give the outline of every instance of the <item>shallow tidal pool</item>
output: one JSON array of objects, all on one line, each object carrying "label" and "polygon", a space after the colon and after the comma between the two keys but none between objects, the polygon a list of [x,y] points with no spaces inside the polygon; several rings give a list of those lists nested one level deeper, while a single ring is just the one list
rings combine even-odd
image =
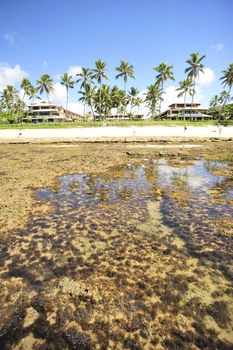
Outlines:
[{"label": "shallow tidal pool", "polygon": [[232,164],[207,161],[203,159],[161,159],[143,159],[141,163],[115,167],[102,174],[78,174],[62,176],[57,181],[55,188],[44,188],[36,192],[35,197],[49,206],[48,213],[31,216],[28,225],[0,243],[1,252],[0,295],[0,349],[191,349],[233,349],[233,341],[233,178],[228,170]]}]

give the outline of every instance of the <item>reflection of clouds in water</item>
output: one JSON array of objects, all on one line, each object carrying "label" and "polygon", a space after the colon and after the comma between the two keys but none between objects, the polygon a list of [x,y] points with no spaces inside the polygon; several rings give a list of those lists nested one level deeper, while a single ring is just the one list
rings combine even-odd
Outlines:
[{"label": "reflection of clouds in water", "polygon": [[204,161],[197,161],[192,165],[185,166],[182,168],[172,167],[167,164],[160,164],[158,167],[158,173],[159,175],[158,180],[160,185],[165,186],[174,186],[174,179],[185,181],[188,187],[195,188],[202,188],[202,190],[207,190],[212,187],[216,185],[217,183],[221,183],[225,178],[224,176],[218,176],[212,175],[204,165]]}]

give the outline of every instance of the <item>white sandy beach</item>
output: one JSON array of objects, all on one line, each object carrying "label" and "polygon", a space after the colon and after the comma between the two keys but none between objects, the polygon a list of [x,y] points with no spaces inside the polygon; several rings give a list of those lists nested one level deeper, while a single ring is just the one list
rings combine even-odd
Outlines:
[{"label": "white sandy beach", "polygon": [[186,131],[183,127],[168,127],[160,126],[138,127],[114,127],[106,126],[108,127],[88,128],[55,129],[36,129],[14,130],[15,129],[7,130],[0,130],[0,141],[4,142],[11,141],[44,141],[49,140],[53,141],[58,140],[74,140],[78,141],[84,140],[115,140],[124,138],[125,139],[137,139],[137,140],[149,138],[174,138],[172,137],[181,138],[215,138],[226,139],[233,138],[233,127],[222,127],[219,130],[216,126],[196,127],[189,126]]}]

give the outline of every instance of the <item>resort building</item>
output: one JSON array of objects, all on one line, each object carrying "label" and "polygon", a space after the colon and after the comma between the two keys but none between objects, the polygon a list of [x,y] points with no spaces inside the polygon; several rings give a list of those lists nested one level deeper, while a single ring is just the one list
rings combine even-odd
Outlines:
[{"label": "resort building", "polygon": [[183,104],[185,103],[174,103],[170,105],[169,104],[169,109],[168,109],[162,113],[161,114],[161,119],[178,120],[179,120],[202,121],[210,119],[212,119],[212,116],[205,113],[208,111],[204,108],[200,107],[200,103],[189,103]]},{"label": "resort building", "polygon": [[[105,120],[111,121],[112,120],[140,120],[144,119],[144,115],[140,114],[134,115],[130,115],[130,116],[126,114],[127,115],[121,114],[115,114],[111,115],[107,115],[105,118]],[[94,118],[94,120],[100,120],[100,116],[99,115],[95,115]]]},{"label": "resort building", "polygon": [[83,120],[84,118],[83,116],[76,113],[70,111],[60,106],[54,104],[48,103],[42,103],[38,104],[35,104],[28,106],[28,110],[25,118],[24,119],[25,121],[29,121],[34,123],[47,122],[57,122],[66,121]]}]

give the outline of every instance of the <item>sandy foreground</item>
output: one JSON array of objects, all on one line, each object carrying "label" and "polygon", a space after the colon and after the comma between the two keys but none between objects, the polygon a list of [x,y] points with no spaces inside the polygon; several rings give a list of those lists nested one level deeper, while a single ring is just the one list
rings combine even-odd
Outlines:
[{"label": "sandy foreground", "polygon": [[106,126],[108,127],[88,128],[56,129],[38,129],[16,130],[0,130],[0,142],[9,142],[17,140],[20,141],[29,141],[36,142],[54,140],[71,140],[84,141],[107,140],[111,139],[115,140],[120,139],[131,140],[135,139],[138,140],[143,139],[147,140],[159,138],[168,138],[172,137],[181,138],[209,138],[207,139],[215,138],[226,139],[233,138],[233,127],[222,127],[218,128],[217,126],[195,127],[187,127],[187,130],[184,130],[184,127],[168,127],[160,126],[138,127],[118,127]]}]

